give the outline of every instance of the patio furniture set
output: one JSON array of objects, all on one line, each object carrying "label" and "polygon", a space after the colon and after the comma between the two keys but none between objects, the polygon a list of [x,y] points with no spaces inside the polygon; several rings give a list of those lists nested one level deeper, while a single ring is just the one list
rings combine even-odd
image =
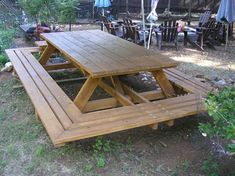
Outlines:
[{"label": "patio furniture set", "polygon": [[[174,68],[178,63],[162,55],[146,49],[143,47],[127,41],[115,36],[99,30],[87,30],[85,31],[50,33],[44,33],[40,35],[44,42],[37,42],[38,47],[8,49],[6,52],[13,64],[14,69],[21,81],[35,108],[36,117],[41,120],[51,140],[55,147],[63,146],[65,143],[120,131],[143,126],[148,126],[153,129],[157,129],[160,122],[170,126],[174,125],[174,120],[187,116],[196,114],[204,111],[203,98],[211,88],[211,87],[182,73]],[[68,68],[75,68],[81,71],[84,75],[85,81],[74,100],[70,99],[49,74],[51,70],[67,69]],[[159,87],[154,90],[144,92],[140,92],[132,88],[122,81],[121,77],[128,75],[135,75],[143,71],[151,73]],[[97,87],[99,87],[112,97],[93,100],[90,99]],[[54,53],[61,54],[68,62],[57,64],[52,64],[48,62]],[[35,58],[34,53],[42,52],[39,61]]]},{"label": "patio furniture set", "polygon": [[[169,43],[173,43],[178,50],[178,44],[179,36],[180,32],[184,37],[184,46],[187,46],[187,42],[193,47],[201,51],[204,51],[204,46],[206,45],[211,48],[215,49],[214,45],[220,45],[221,43],[225,43],[225,27],[220,22],[216,22],[216,20],[211,18],[211,11],[206,11],[200,15],[198,26],[193,26],[187,25],[179,28],[178,21],[170,17],[166,20],[164,20],[161,24],[155,25],[153,30],[151,32],[148,24],[146,31],[146,39],[148,42],[148,37],[155,33],[157,44],[159,49],[161,49],[163,45]],[[109,21],[106,17],[102,16],[101,19],[107,30],[107,31],[113,35],[120,37],[138,44],[143,44],[144,39],[143,34],[144,32],[141,27],[142,23],[135,23],[129,18],[124,18],[123,21]]]}]

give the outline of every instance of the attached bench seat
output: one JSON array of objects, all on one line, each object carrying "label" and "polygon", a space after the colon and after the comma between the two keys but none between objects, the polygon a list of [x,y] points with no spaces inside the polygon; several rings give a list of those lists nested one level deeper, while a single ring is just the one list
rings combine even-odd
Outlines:
[{"label": "attached bench seat", "polygon": [[79,123],[75,123],[58,138],[58,143],[64,143],[76,140],[107,134],[133,128],[166,122],[187,116],[194,115],[204,111],[204,106],[202,101],[200,97],[196,94],[190,94],[180,97],[173,98],[162,100],[156,101],[149,103],[140,104],[133,106],[128,106],[122,107],[106,110],[88,113],[89,114],[83,114],[81,119],[82,119]]},{"label": "attached bench seat", "polygon": [[77,122],[78,118],[81,113],[80,111],[68,97],[64,92],[56,83],[35,58],[32,54],[32,52],[38,52],[40,48],[23,48],[19,49],[13,49],[5,50],[10,59],[18,75],[34,106],[39,117],[46,129],[53,143],[56,144],[55,139],[62,133],[72,125],[70,124]]},{"label": "attached bench seat", "polygon": [[168,68],[170,69],[165,69],[164,72],[165,72],[167,77],[172,83],[174,85],[177,87],[181,88],[184,91],[190,93],[201,94],[201,96],[206,96],[208,92],[212,90],[212,87],[209,85],[201,82],[192,77],[185,74],[174,68]]},{"label": "attached bench seat", "polygon": [[47,46],[47,42],[45,41],[35,41],[35,44],[38,48],[39,46],[40,51],[44,51]]},{"label": "attached bench seat", "polygon": [[149,125],[156,125],[163,122],[166,123],[178,118],[196,114],[205,110],[203,104],[201,91],[205,94],[208,88],[205,85],[186,76],[180,72],[174,69],[166,69],[165,71],[169,79],[178,87],[181,83],[184,89],[190,93],[183,96],[176,97],[145,103],[138,104],[131,106],[127,106],[87,113],[82,113],[73,102],[56,83],[42,66],[35,58],[32,53],[39,52],[39,47],[33,48],[8,49],[6,52],[12,62],[14,68],[23,84],[25,89],[31,100],[39,117],[43,124],[53,143],[56,147],[64,145],[65,143],[77,140],[120,131],[133,128]]}]

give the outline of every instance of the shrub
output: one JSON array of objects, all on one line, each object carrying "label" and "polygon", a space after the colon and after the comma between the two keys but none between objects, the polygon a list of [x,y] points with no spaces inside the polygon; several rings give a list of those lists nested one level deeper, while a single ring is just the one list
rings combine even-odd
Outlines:
[{"label": "shrub", "polygon": [[7,61],[7,57],[5,55],[5,49],[10,48],[13,42],[14,36],[14,29],[6,29],[3,25],[5,24],[0,24],[0,65],[4,65]]},{"label": "shrub", "polygon": [[0,55],[0,65],[4,65],[7,61],[7,57],[4,55]]},{"label": "shrub", "polygon": [[208,113],[212,118],[213,119],[212,123],[204,123],[200,124],[199,128],[201,132],[205,133],[207,135],[211,138],[216,136],[229,141],[229,143],[227,146],[227,150],[231,152],[235,152],[235,87],[226,87],[217,93],[210,92],[207,97],[205,103]]},{"label": "shrub", "polygon": [[10,30],[0,30],[0,54],[3,54],[5,50],[5,49],[9,48],[12,44],[14,36],[14,32],[11,28]]},{"label": "shrub", "polygon": [[209,158],[207,160],[203,161],[201,169],[206,176],[219,176],[219,166],[217,162],[216,163],[215,158],[212,157],[214,156],[209,156]]}]

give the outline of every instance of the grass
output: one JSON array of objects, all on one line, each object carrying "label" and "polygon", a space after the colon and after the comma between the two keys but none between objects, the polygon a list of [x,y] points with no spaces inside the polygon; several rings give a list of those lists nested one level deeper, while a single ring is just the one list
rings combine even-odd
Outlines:
[{"label": "grass", "polygon": [[[187,127],[177,127],[178,134],[175,130],[163,131],[158,131],[154,132],[150,130],[136,129],[118,134],[90,139],[74,142],[57,149],[54,148],[47,134],[42,125],[35,117],[34,109],[29,98],[23,89],[13,89],[13,85],[19,85],[19,81],[13,78],[0,82],[0,175],[58,175],[59,172],[62,175],[80,175],[84,176],[105,175],[148,175],[152,176],[157,175],[162,176],[175,175],[187,175],[192,166],[190,160],[185,160],[182,156],[182,160],[174,165],[167,165],[172,159],[178,159],[178,153],[174,151],[177,144],[187,141],[190,136],[186,139],[180,136],[185,136],[189,133],[191,134],[192,130],[189,131]],[[171,146],[174,146],[172,150],[173,156],[169,155]],[[162,146],[160,142],[166,143],[166,147]],[[198,173],[202,173],[200,167]],[[178,137],[182,138],[179,143]],[[172,140],[176,143],[171,144]],[[201,144],[194,143],[196,146]],[[167,140],[163,137],[167,137]]]}]

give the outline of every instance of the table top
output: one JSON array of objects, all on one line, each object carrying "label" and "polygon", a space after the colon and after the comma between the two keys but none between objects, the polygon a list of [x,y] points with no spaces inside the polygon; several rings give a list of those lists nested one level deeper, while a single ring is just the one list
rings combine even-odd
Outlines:
[{"label": "table top", "polygon": [[65,32],[49,33],[45,33],[41,34],[41,37],[57,49],[77,66],[88,73],[93,77],[103,77],[117,75],[122,75],[134,73],[137,73],[141,71],[153,71],[165,68],[175,67],[178,63],[176,61],[172,60],[167,57],[149,50],[120,38],[99,30],[87,30],[83,31]]}]

